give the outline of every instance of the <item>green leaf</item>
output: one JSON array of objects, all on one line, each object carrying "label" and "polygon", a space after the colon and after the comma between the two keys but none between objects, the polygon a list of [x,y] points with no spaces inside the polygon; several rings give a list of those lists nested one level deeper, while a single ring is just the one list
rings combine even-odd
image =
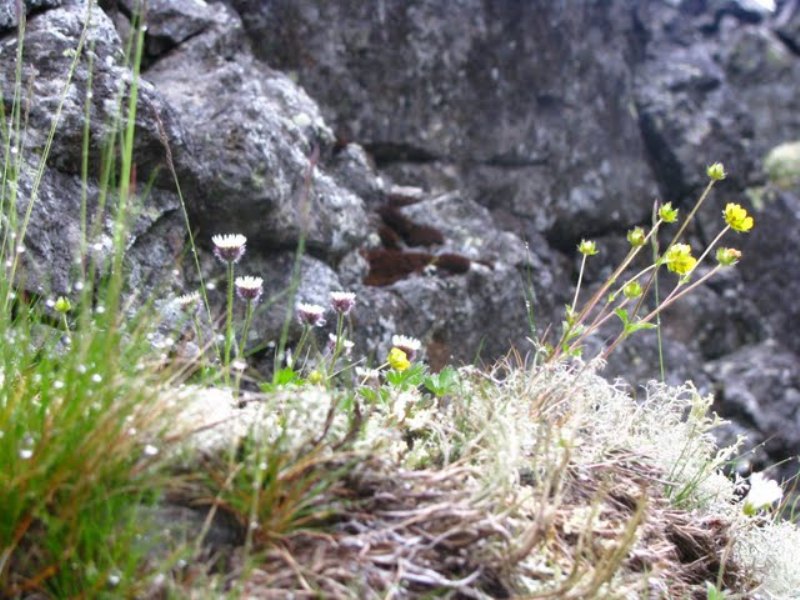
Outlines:
[{"label": "green leaf", "polygon": [[627,330],[629,323],[629,318],[628,311],[622,308],[618,308],[614,310],[614,314],[622,321],[623,327]]},{"label": "green leaf", "polygon": [[386,372],[386,379],[389,384],[398,387],[416,387],[422,384],[425,374],[425,366],[421,363],[416,363],[404,371],[390,370]]},{"label": "green leaf", "polygon": [[725,600],[726,596],[725,592],[723,590],[719,590],[714,584],[710,582],[706,582],[707,600]]},{"label": "green leaf", "polygon": [[656,329],[657,325],[647,322],[638,322],[626,324],[625,329],[625,335],[627,336],[637,332],[641,330],[645,330]]},{"label": "green leaf", "polygon": [[438,397],[442,397],[453,391],[457,386],[459,382],[457,370],[449,366],[443,369],[437,374],[431,374],[424,377],[423,384],[426,389]]},{"label": "green leaf", "polygon": [[303,378],[290,367],[284,367],[274,373],[272,381],[261,383],[259,387],[263,392],[268,393],[289,385],[303,383]]}]

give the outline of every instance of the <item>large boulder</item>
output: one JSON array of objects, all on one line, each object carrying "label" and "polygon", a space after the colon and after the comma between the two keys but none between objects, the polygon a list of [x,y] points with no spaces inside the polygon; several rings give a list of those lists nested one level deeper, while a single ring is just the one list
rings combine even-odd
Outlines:
[{"label": "large boulder", "polygon": [[633,81],[628,63],[629,41],[634,26],[628,2],[531,4],[512,1],[443,3],[429,0],[391,1],[379,5],[345,0],[325,3],[281,0],[234,0],[258,56],[279,69],[296,73],[299,81],[323,107],[323,113],[341,135],[367,146],[381,167],[418,166],[404,171],[407,184],[420,184],[429,164],[454,171],[456,184],[464,184],[465,194],[493,210],[514,215],[518,233],[547,232],[556,243],[569,247],[579,236],[628,225],[646,216],[654,188],[648,164],[641,159],[645,151],[633,106]]},{"label": "large boulder", "polygon": [[[745,347],[734,353],[708,364],[706,370],[717,386],[717,396],[715,408],[723,417],[729,418],[745,428],[747,436],[747,448],[752,449],[760,446],[767,457],[767,463],[779,463],[778,472],[786,479],[796,475],[798,469],[797,458],[800,453],[800,377],[797,370],[798,356],[771,339],[759,344]],[[753,464],[757,470],[767,465]]]},{"label": "large boulder", "polygon": [[[71,67],[88,12],[83,3],[69,3],[63,7],[30,14],[26,27],[21,70],[21,98],[26,116],[24,129],[11,132],[15,147],[11,157],[14,166],[7,176],[17,184],[7,188],[6,201],[16,204],[20,225],[30,213],[23,245],[26,269],[20,276],[26,287],[40,293],[68,293],[80,277],[77,261],[82,241],[81,198],[85,188],[87,221],[87,247],[94,257],[106,264],[111,251],[113,215],[117,199],[112,192],[105,200],[105,212],[99,211],[104,195],[99,180],[105,145],[121,124],[120,117],[132,77],[125,63],[121,41],[109,18],[95,6],[88,28],[82,56]],[[183,245],[183,224],[179,214],[177,197],[173,192],[145,185],[151,177],[156,180],[164,159],[161,131],[182,145],[182,134],[170,110],[152,86],[141,81],[136,116],[137,134],[132,155],[135,166],[129,203],[131,214],[127,261],[133,276],[131,286],[145,289],[166,282]],[[0,84],[5,114],[11,114],[16,74],[17,33],[7,31],[0,41]],[[91,167],[85,179],[82,173],[82,151],[87,110],[89,115],[88,146]],[[54,134],[45,163],[42,159],[55,120]]]},{"label": "large boulder", "polygon": [[247,236],[251,248],[269,251],[294,247],[303,234],[310,252],[333,261],[361,242],[366,234],[366,217],[362,200],[336,180],[325,168],[334,140],[315,103],[289,78],[252,57],[237,16],[220,4],[205,8],[213,23],[160,60],[156,61],[146,74],[179,113],[189,136],[189,153],[176,154],[176,163],[188,200],[189,213],[203,240],[216,233],[237,232]]}]

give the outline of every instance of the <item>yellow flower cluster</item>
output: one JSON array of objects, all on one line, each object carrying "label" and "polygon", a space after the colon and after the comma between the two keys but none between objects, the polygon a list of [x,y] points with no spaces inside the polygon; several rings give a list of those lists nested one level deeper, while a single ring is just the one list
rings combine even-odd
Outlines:
[{"label": "yellow flower cluster", "polygon": [[664,262],[666,263],[668,270],[679,275],[685,275],[689,273],[695,268],[697,261],[691,254],[691,247],[687,244],[683,243],[679,243],[671,246],[664,255]]},{"label": "yellow flower cluster", "polygon": [[726,223],[734,230],[738,232],[746,232],[752,229],[754,225],[754,220],[741,205],[733,203],[728,203],[725,208],[723,215]]}]

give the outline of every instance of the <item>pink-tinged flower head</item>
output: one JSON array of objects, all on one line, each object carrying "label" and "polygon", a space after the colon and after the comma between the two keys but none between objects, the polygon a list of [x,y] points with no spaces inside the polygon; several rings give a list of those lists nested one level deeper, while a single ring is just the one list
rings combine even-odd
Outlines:
[{"label": "pink-tinged flower head", "polygon": [[301,303],[296,306],[296,314],[300,323],[311,327],[320,327],[325,325],[325,321],[324,317],[325,309],[321,306],[313,304]]},{"label": "pink-tinged flower head", "polygon": [[356,294],[351,292],[335,291],[337,292],[331,292],[330,296],[332,309],[339,314],[346,315],[354,308],[356,300]]},{"label": "pink-tinged flower head", "polygon": [[231,263],[235,263],[239,261],[245,252],[245,247],[247,239],[244,235],[238,234],[227,234],[225,235],[216,235],[212,236],[212,242],[214,246],[214,253],[222,262]]},{"label": "pink-tinged flower head", "polygon": [[263,279],[259,277],[245,276],[235,278],[235,287],[238,297],[246,301],[257,302],[260,298],[263,292]]},{"label": "pink-tinged flower head", "polygon": [[409,361],[413,362],[421,346],[420,340],[412,337],[401,335],[394,335],[392,338],[392,347],[400,349],[405,354]]}]

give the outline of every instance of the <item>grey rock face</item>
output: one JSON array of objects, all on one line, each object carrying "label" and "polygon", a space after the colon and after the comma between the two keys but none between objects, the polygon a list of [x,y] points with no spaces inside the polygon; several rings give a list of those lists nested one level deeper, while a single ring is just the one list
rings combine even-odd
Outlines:
[{"label": "grey rock face", "polygon": [[492,209],[511,212],[522,225],[544,233],[567,247],[579,236],[631,224],[647,214],[647,202],[654,191],[635,114],[633,110],[633,84],[626,58],[629,51],[625,36],[632,26],[627,1],[602,4],[493,2],[444,3],[425,0],[385,2],[377,5],[345,1],[324,3],[284,1],[235,0],[257,54],[278,68],[297,72],[300,82],[324,106],[324,113],[333,125],[370,149],[379,165],[434,163],[441,168],[452,166],[472,198]]},{"label": "grey rock face", "polygon": [[[28,116],[25,130],[12,157],[18,161],[14,198],[22,221],[33,197],[30,222],[24,239],[26,271],[22,276],[27,287],[41,293],[68,293],[76,281],[78,268],[75,262],[81,242],[81,157],[87,101],[90,118],[89,152],[92,168],[86,181],[88,246],[93,256],[103,264],[111,251],[112,211],[117,199],[112,193],[108,199],[106,213],[98,213],[100,193],[98,178],[104,144],[118,125],[121,97],[131,79],[123,60],[120,41],[112,24],[102,11],[95,8],[87,34],[87,55],[76,64],[71,79],[67,78],[86,15],[86,7],[78,3],[32,15],[27,24],[21,74],[23,101]],[[128,263],[132,287],[149,286],[164,282],[183,246],[183,228],[177,213],[177,197],[173,194],[154,187],[149,193],[133,194],[129,202],[134,216],[130,230]],[[163,150],[159,138],[160,126],[180,140],[180,134],[168,110],[152,87],[144,83],[140,88],[137,124],[142,132],[137,138],[134,150],[138,181],[147,181],[163,161]],[[10,32],[0,42],[0,84],[6,115],[11,113],[15,76],[16,35]],[[38,185],[39,156],[43,153],[53,122],[58,114],[59,119],[46,165]],[[86,99],[90,79],[93,93]]]},{"label": "grey rock face", "polygon": [[56,7],[62,5],[62,0],[0,0],[0,33],[4,30],[12,30],[17,28],[19,24],[18,5],[24,12],[26,16],[30,13],[38,10]]},{"label": "grey rock face", "polygon": [[333,135],[322,119],[315,103],[286,76],[253,59],[243,41],[239,20],[220,5],[214,5],[214,26],[185,43],[150,69],[147,75],[180,113],[183,124],[190,133],[190,153],[176,156],[176,163],[185,183],[186,192],[192,199],[190,211],[194,221],[206,238],[217,233],[236,232],[246,234],[252,248],[271,250],[295,246],[303,229],[306,233],[308,247],[313,253],[330,258],[343,255],[362,240],[366,233],[366,217],[361,199],[344,187],[323,169],[312,169],[312,155],[318,151],[326,154],[333,142]]},{"label": "grey rock face", "polygon": [[797,471],[796,457],[800,452],[800,377],[797,371],[798,356],[788,351],[771,339],[761,344],[749,346],[708,365],[707,372],[719,385],[718,400],[715,406],[722,416],[733,419],[748,428],[748,448],[762,443],[770,462],[786,461],[780,468],[780,473],[788,478]]},{"label": "grey rock face", "polygon": [[800,223],[800,197],[797,193],[787,192],[778,194],[771,198],[767,197],[763,210],[755,214],[759,224],[744,241],[741,274],[746,283],[745,292],[758,309],[779,342],[796,354],[800,354],[800,338],[797,333],[800,320],[800,259],[800,239],[797,234]]}]

